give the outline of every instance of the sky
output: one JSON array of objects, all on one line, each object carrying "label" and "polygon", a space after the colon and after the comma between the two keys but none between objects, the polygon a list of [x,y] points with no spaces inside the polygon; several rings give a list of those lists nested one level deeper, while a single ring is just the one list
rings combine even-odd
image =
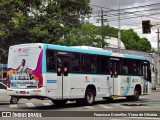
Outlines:
[{"label": "sky", "polygon": [[[137,32],[140,37],[146,37],[150,42],[152,46],[152,47],[157,49],[157,28],[160,28],[160,25],[158,26],[156,26],[155,25],[160,24],[160,5],[160,1],[158,0],[119,0],[120,2],[120,14],[121,22],[120,20],[121,28],[122,29],[133,29]],[[100,17],[99,17],[101,9],[103,9],[105,17],[104,18],[108,20],[104,23],[117,28],[118,24],[118,14],[117,16],[118,10],[118,0],[91,0],[92,9],[92,17],[90,18],[92,22],[98,25],[101,23],[97,23],[97,22]],[[152,25],[154,25],[151,29],[151,34],[142,34],[142,21],[144,20],[150,20]]]}]

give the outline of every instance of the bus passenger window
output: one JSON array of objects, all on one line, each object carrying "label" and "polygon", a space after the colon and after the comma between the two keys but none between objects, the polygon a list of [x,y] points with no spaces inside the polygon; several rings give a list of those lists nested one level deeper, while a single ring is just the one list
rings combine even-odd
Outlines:
[{"label": "bus passenger window", "polygon": [[81,57],[81,64],[82,64],[81,68],[81,72],[86,72],[86,57],[87,56],[83,55]]},{"label": "bus passenger window", "polygon": [[96,57],[95,56],[91,56],[91,71],[92,73],[96,73]]},{"label": "bus passenger window", "polygon": [[127,59],[122,59],[122,63],[121,61],[122,67],[122,74],[126,74],[124,75],[128,74],[128,63]]},{"label": "bus passenger window", "polygon": [[86,63],[85,63],[87,67],[87,72],[90,73],[96,73],[96,56],[91,55],[87,55],[86,58]]},{"label": "bus passenger window", "polygon": [[135,62],[133,65],[133,74],[137,74],[137,68]]},{"label": "bus passenger window", "polygon": [[73,53],[72,60],[72,68],[73,72],[80,72],[80,54],[78,53]]},{"label": "bus passenger window", "polygon": [[54,51],[52,50],[47,50],[47,71],[50,72],[54,72],[55,70],[55,64],[54,55]]}]

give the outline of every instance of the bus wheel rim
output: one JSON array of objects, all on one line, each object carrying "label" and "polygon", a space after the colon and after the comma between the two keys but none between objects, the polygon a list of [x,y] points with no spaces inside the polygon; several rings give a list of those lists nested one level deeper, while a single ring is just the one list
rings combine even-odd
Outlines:
[{"label": "bus wheel rim", "polygon": [[90,103],[94,102],[93,101],[93,95],[90,91],[87,96],[87,101]]}]

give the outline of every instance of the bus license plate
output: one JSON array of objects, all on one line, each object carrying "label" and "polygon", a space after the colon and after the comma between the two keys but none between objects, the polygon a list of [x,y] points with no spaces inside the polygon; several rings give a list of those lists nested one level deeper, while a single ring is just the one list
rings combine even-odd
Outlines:
[{"label": "bus license plate", "polygon": [[26,92],[24,91],[20,91],[20,94],[26,94]]}]

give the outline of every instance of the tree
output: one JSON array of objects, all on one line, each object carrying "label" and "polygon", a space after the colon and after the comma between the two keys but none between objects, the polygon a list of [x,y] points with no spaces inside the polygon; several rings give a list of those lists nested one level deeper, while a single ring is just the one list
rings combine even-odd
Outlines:
[{"label": "tree", "polygon": [[89,4],[90,0],[1,0],[0,3],[0,45],[1,51],[8,51],[9,46],[11,45],[23,43],[39,42],[50,43],[54,43],[58,40],[64,35],[69,33],[73,27],[78,27],[81,25],[80,21],[80,17],[88,14],[92,11]]},{"label": "tree", "polygon": [[140,36],[138,36],[138,34],[132,29],[128,29],[130,30],[122,30],[121,33],[121,39],[124,44],[126,48],[127,49],[134,50],[143,51],[148,52],[146,51],[151,51],[151,45],[149,41],[147,40],[149,39],[144,38],[140,38]]},{"label": "tree", "polygon": [[[73,28],[71,32],[65,36],[65,38],[58,41],[57,44],[65,45],[76,46],[80,46],[82,45],[87,46],[98,47],[102,47],[102,41],[101,37],[97,34],[99,31],[99,27],[96,26],[92,24],[82,24],[82,26],[78,28]],[[108,46],[108,43],[105,42],[105,46]]]},{"label": "tree", "polygon": [[[33,41],[35,42],[41,42],[54,43],[66,34],[68,34],[74,27],[78,27],[81,25],[80,21],[80,17],[89,14],[91,11],[91,9],[88,3],[91,1],[89,0],[46,0],[46,2],[47,6],[45,8],[43,5],[43,10],[41,10],[42,15],[37,15],[37,21],[34,23],[38,24],[38,28],[34,29],[36,28],[31,29],[31,36],[33,32],[33,34],[32,39],[34,38],[36,32],[34,31],[44,31],[43,34],[44,32],[44,37],[42,40],[41,36],[43,35],[40,35],[40,40],[38,40],[39,36]],[[40,27],[40,30],[37,29]],[[45,36],[46,35],[47,33],[47,36]],[[32,41],[34,40],[30,40]]]},{"label": "tree", "polygon": [[137,49],[143,51],[148,52],[146,51],[151,51],[151,45],[149,41],[147,41],[149,40],[145,38],[141,38],[137,43]]}]

